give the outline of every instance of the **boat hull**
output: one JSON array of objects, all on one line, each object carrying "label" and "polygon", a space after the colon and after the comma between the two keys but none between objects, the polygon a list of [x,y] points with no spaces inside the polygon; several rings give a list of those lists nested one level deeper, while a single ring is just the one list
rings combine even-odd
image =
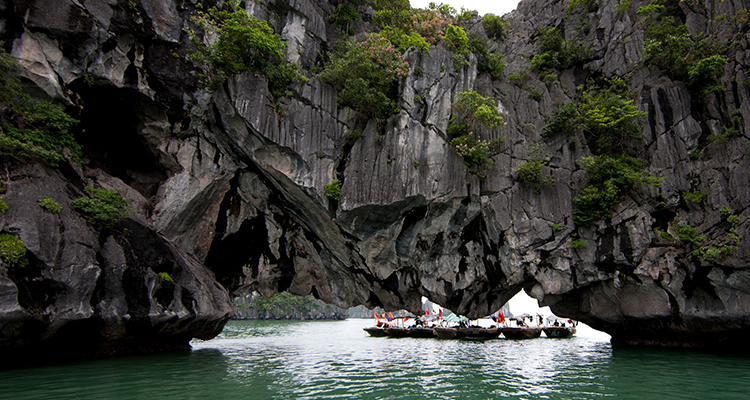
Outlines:
[{"label": "boat hull", "polygon": [[384,337],[388,336],[384,328],[380,327],[369,327],[367,328],[363,328],[363,330],[367,332],[370,336],[375,337]]},{"label": "boat hull", "polygon": [[423,328],[419,327],[421,328],[414,328],[408,329],[408,333],[407,333],[409,337],[418,338],[435,338],[436,336],[432,328]]},{"label": "boat hull", "polygon": [[457,339],[462,337],[462,333],[459,329],[455,328],[441,327],[437,327],[432,329],[436,336],[441,339]]},{"label": "boat hull", "polygon": [[444,339],[464,339],[483,340],[497,338],[501,334],[501,330],[498,328],[453,328],[439,327],[433,329],[434,334],[439,338]]},{"label": "boat hull", "polygon": [[542,328],[522,327],[508,327],[501,329],[503,336],[508,339],[527,339],[536,338],[540,337],[542,332]]},{"label": "boat hull", "polygon": [[500,328],[462,328],[463,338],[470,339],[479,340],[483,340],[496,338],[500,336],[501,332]]},{"label": "boat hull", "polygon": [[576,332],[576,327],[547,327],[543,329],[546,336],[550,338],[568,338],[574,336]]},{"label": "boat hull", "polygon": [[385,328],[386,335],[389,337],[396,337],[398,338],[403,337],[407,337],[409,333],[409,329],[400,327],[387,327],[389,328]]}]

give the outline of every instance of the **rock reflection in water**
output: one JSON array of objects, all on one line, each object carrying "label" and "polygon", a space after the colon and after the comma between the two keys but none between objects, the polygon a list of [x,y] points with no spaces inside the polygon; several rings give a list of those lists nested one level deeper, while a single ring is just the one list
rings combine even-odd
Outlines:
[{"label": "rock reflection in water", "polygon": [[604,397],[678,399],[740,399],[750,392],[750,358],[733,355],[659,349],[613,347],[606,336],[579,325],[579,335],[569,339],[488,340],[482,342],[458,340],[370,338],[362,329],[370,320],[348,320],[331,322],[269,321],[232,321],[218,338],[208,341],[193,341],[193,351],[150,356],[122,358],[0,372],[0,398],[5,399],[254,399],[489,399],[502,398],[533,399],[595,399]]}]

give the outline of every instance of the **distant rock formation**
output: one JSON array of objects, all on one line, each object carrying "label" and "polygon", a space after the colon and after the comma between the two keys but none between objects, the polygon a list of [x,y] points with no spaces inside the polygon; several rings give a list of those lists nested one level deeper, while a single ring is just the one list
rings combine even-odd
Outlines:
[{"label": "distant rock formation", "polygon": [[233,306],[235,314],[234,319],[245,320],[344,320],[350,315],[347,310],[325,303],[310,296],[295,296],[287,292],[277,293],[268,300],[256,291],[246,296],[233,298]]},{"label": "distant rock formation", "polygon": [[[380,307],[376,307],[371,309],[361,305],[353,307],[348,310],[349,314],[349,318],[371,319],[375,319],[375,312],[380,316],[384,316],[389,311],[387,311]],[[389,313],[395,318],[413,317],[416,315],[414,313],[404,310],[394,310]]]}]

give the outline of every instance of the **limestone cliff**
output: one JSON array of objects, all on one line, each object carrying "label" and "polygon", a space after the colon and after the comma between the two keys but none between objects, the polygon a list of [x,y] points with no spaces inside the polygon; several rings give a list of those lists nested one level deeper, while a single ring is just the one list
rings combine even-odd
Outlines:
[{"label": "limestone cliff", "polygon": [[[103,344],[169,338],[186,345],[188,337],[209,337],[219,331],[231,314],[227,291],[308,294],[344,308],[356,304],[420,311],[422,295],[459,313],[478,317],[496,310],[522,288],[558,315],[579,319],[628,343],[695,345],[717,342],[735,344],[750,328],[749,250],[743,238],[732,253],[709,260],[693,255],[694,245],[655,236],[684,224],[697,228],[709,244],[728,231],[722,207],[738,218],[733,233],[748,238],[748,127],[750,103],[747,0],[728,0],[705,7],[694,2],[674,2],[672,11],[691,32],[728,43],[721,91],[700,96],[656,67],[643,64],[644,18],[635,11],[649,2],[590,1],[591,6],[573,7],[563,0],[521,1],[518,10],[505,16],[507,35],[491,47],[505,56],[505,79],[478,72],[478,60],[472,53],[461,67],[442,41],[423,53],[413,48],[404,54],[411,72],[399,85],[399,111],[382,126],[337,106],[335,89],[308,72],[309,81],[290,85],[290,96],[273,98],[266,77],[252,72],[234,75],[212,92],[201,88],[199,72],[187,55],[187,28],[196,9],[189,1],[3,1],[3,35],[10,51],[20,62],[27,91],[63,104],[81,120],[78,136],[87,157],[82,171],[23,165],[12,171],[6,201],[12,211],[0,216],[1,230],[15,234],[26,244],[32,265],[23,274],[2,265],[1,346],[66,340],[66,326],[91,335]],[[573,224],[574,196],[586,182],[580,159],[593,153],[583,134],[543,140],[540,132],[559,103],[576,101],[586,80],[625,77],[644,118],[639,156],[653,175],[663,177],[660,187],[635,189],[620,201],[611,216],[586,227]],[[318,0],[243,2],[248,13],[267,20],[288,44],[287,57],[309,72],[320,52],[332,49],[342,33],[328,21],[337,3]],[[494,99],[507,124],[483,139],[504,138],[504,144],[484,179],[471,175],[446,134],[452,104],[460,93],[472,88]],[[138,241],[88,227],[66,203],[90,183],[121,190],[133,202],[136,213],[126,225]],[[542,29],[553,26],[566,38],[589,44],[592,51],[581,62],[544,75],[529,67]],[[515,168],[534,157],[534,147],[549,159],[541,171],[556,183],[537,190],[516,179]],[[29,205],[38,199],[25,190],[60,193],[63,212],[58,221]],[[355,32],[372,30],[372,8],[362,4]],[[327,199],[325,185],[338,178],[343,182],[338,202]],[[465,20],[466,32],[487,36],[480,17]],[[154,279],[167,263],[174,285]],[[700,202],[687,201],[684,194],[705,192]],[[358,141],[349,133],[361,129]]]},{"label": "limestone cliff", "polygon": [[310,296],[296,296],[286,292],[278,293],[268,300],[256,291],[248,295],[234,298],[233,305],[235,315],[234,319],[245,320],[343,320],[350,316],[348,310],[325,303]]}]

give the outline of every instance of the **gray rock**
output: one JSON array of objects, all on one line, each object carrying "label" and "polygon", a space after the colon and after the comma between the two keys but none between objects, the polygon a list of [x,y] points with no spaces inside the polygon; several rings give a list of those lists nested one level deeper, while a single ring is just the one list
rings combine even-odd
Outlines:
[{"label": "gray rock", "polygon": [[[43,354],[49,351],[49,357],[66,356],[84,356],[161,350],[162,345],[171,348],[187,347],[190,337],[210,338],[219,333],[232,314],[228,292],[216,283],[214,275],[194,258],[165,240],[162,236],[133,220],[125,222],[116,229],[93,229],[70,205],[71,201],[82,194],[71,181],[67,180],[60,172],[37,164],[15,166],[11,169],[5,199],[9,209],[0,219],[0,230],[15,234],[26,246],[28,266],[3,264],[0,270],[2,279],[3,317],[0,321],[0,342],[4,348],[12,348],[8,359],[9,363],[28,353]],[[62,207],[60,214],[43,211],[38,205],[39,199],[51,195]],[[161,277],[157,273],[165,273],[173,282]],[[140,338],[132,350],[133,337]]]}]

